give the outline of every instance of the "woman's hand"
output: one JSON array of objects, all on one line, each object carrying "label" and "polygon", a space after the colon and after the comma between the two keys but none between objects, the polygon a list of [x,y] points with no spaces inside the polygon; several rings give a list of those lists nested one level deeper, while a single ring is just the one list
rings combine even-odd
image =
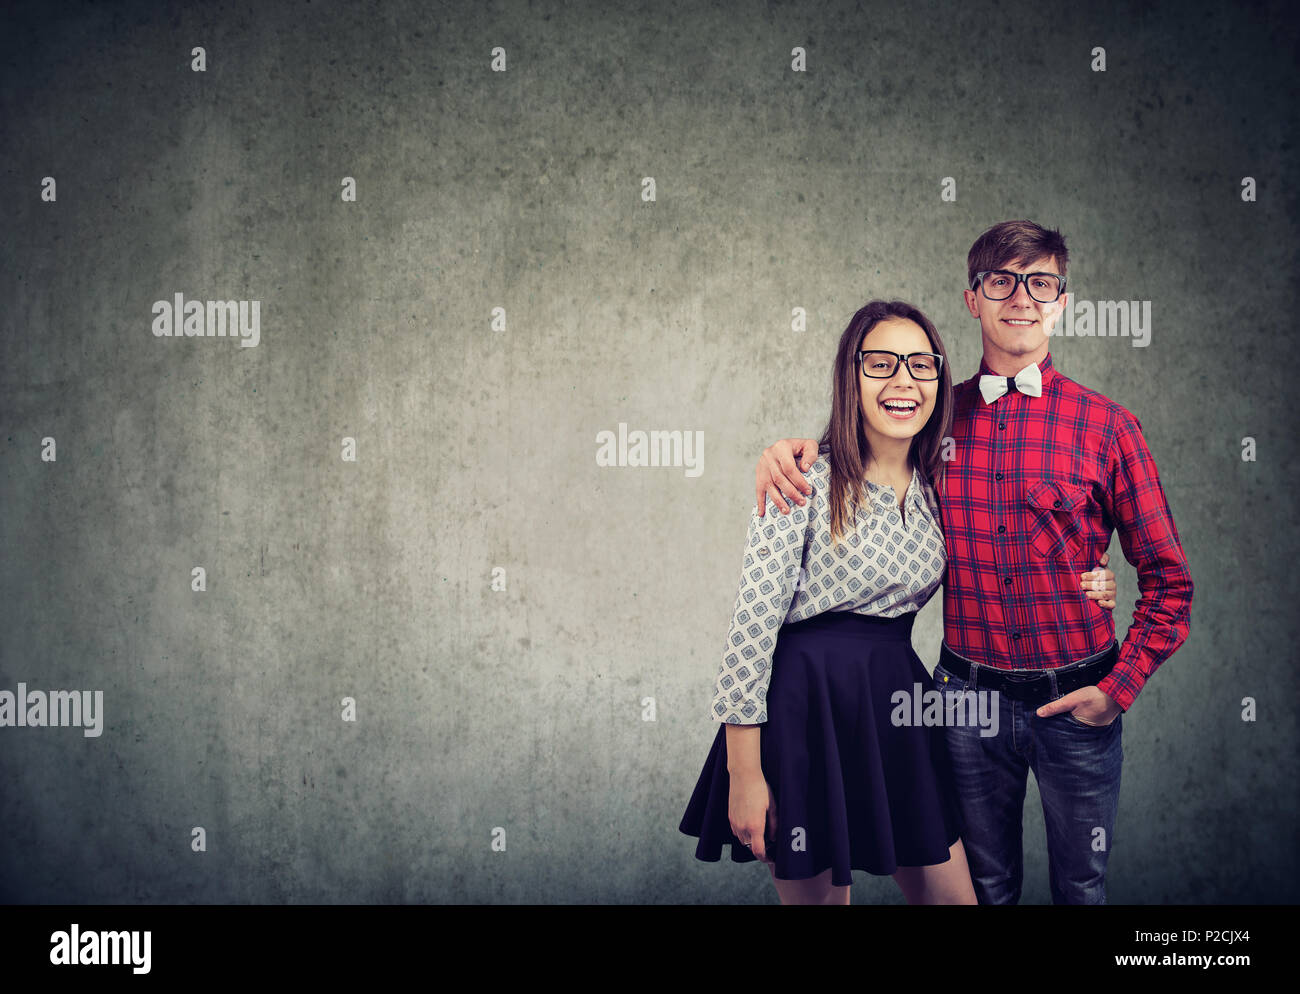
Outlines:
[{"label": "woman's hand", "polygon": [[1097,601],[1100,607],[1111,610],[1116,607],[1117,586],[1115,582],[1115,573],[1105,568],[1109,560],[1108,553],[1103,553],[1100,558],[1098,570],[1081,574],[1082,587],[1086,593],[1086,598]]},{"label": "woman's hand", "polygon": [[754,774],[731,775],[729,794],[729,819],[732,831],[742,843],[748,843],[753,855],[763,863],[773,863],[767,852],[768,843],[776,841],[776,805],[771,789],[760,771]]},{"label": "woman's hand", "polygon": [[813,439],[786,439],[775,443],[764,450],[756,468],[756,501],[758,516],[765,516],[767,499],[770,495],[776,507],[784,514],[790,513],[791,509],[784,501],[783,494],[801,506],[806,503],[802,495],[811,493],[812,489],[802,475],[818,458],[818,442]]}]

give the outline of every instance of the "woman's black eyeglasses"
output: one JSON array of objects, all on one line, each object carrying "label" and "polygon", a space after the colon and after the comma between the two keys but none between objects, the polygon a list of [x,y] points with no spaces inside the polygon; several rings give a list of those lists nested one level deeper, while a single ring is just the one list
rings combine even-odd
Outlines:
[{"label": "woman's black eyeglasses", "polygon": [[937,354],[925,353],[898,354],[886,351],[872,350],[858,351],[858,357],[863,374],[870,378],[891,378],[897,370],[900,362],[905,362],[912,377],[918,380],[935,380],[939,378],[942,369],[943,357]]}]

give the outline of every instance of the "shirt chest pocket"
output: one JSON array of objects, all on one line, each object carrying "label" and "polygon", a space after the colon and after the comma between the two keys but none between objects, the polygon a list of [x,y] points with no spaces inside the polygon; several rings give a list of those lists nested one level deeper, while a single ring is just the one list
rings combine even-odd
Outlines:
[{"label": "shirt chest pocket", "polygon": [[1083,543],[1082,528],[1088,502],[1088,488],[1077,484],[1045,480],[1030,480],[1026,486],[1026,497],[1029,513],[1031,542],[1036,553],[1044,558],[1071,561],[1079,554]]}]

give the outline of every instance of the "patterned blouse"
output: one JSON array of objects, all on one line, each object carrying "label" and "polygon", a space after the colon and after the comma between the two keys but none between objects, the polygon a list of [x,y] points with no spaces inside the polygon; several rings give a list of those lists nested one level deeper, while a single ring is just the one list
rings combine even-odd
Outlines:
[{"label": "patterned blouse", "polygon": [[813,490],[804,506],[794,506],[791,514],[783,516],[769,500],[767,514],[761,518],[753,508],[738,595],[711,708],[714,721],[736,724],[759,724],[767,722],[766,697],[778,630],[782,624],[799,622],[829,611],[846,611],[889,619],[917,611],[929,600],[943,579],[946,563],[943,534],[928,495],[915,469],[905,497],[906,523],[901,517],[893,487],[865,482],[871,508],[859,507],[851,529],[842,534],[838,546],[831,542],[829,509],[830,477],[828,457],[823,453],[805,475]]}]

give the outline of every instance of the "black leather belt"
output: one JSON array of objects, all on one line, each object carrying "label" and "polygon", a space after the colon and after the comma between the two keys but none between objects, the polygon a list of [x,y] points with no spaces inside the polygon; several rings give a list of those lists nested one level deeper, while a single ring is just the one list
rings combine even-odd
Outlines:
[{"label": "black leather belt", "polygon": [[[995,690],[1013,700],[1039,706],[1085,686],[1095,685],[1113,669],[1118,657],[1118,644],[1113,642],[1110,648],[1101,653],[1049,671],[1044,669],[1012,671],[979,665],[976,680],[976,690]],[[971,661],[952,652],[944,643],[941,648],[939,663],[948,671],[969,684]],[[1049,672],[1055,676],[1056,695],[1052,696],[1052,682]]]}]

